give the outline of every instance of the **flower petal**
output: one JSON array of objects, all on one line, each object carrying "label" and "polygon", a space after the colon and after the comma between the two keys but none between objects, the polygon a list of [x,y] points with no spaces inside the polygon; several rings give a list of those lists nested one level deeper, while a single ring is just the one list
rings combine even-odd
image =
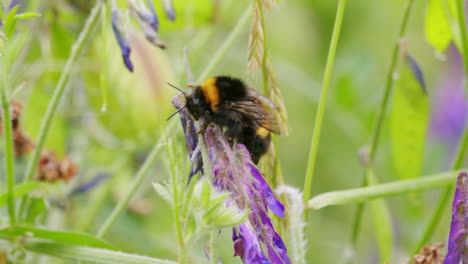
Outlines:
[{"label": "flower petal", "polygon": [[459,264],[463,257],[464,253],[466,250],[467,236],[468,232],[467,228],[468,222],[468,175],[466,172],[462,172],[458,177],[452,209],[452,219],[450,232],[448,244],[448,252],[443,264]]},{"label": "flower petal", "polygon": [[129,0],[131,14],[137,19],[144,32],[146,39],[152,43],[162,49],[166,49],[166,44],[161,40],[160,40],[158,36],[159,24],[159,20],[152,1],[150,0],[146,1],[148,2],[149,9],[139,0]]},{"label": "flower petal", "polygon": [[130,56],[131,50],[127,34],[123,22],[121,10],[114,4],[112,8],[112,27],[117,41],[120,47],[125,66],[126,66],[129,71],[133,72],[134,67],[130,59]]},{"label": "flower petal", "polygon": [[284,211],[285,209],[283,204],[276,199],[273,192],[261,174],[258,170],[253,164],[249,163],[246,164],[252,176],[256,179],[265,195],[268,204],[268,208],[275,214],[280,217],[284,217],[285,216]]}]

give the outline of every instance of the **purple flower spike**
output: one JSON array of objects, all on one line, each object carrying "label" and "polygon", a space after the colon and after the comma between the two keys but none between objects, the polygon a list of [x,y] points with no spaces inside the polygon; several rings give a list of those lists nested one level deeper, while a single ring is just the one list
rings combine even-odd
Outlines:
[{"label": "purple flower spike", "polygon": [[462,172],[458,177],[452,209],[452,219],[449,239],[448,244],[448,252],[443,264],[468,264],[468,235],[467,237],[468,231],[468,175],[466,172]]},{"label": "purple flower spike", "polygon": [[242,144],[238,144],[232,148],[224,136],[224,134],[220,128],[212,125],[205,130],[205,140],[209,153],[209,158],[212,164],[213,184],[218,190],[230,192],[228,203],[237,205],[240,210],[248,210],[250,213],[246,222],[233,229],[233,237],[235,256],[241,257],[242,261],[247,264],[253,263],[274,264],[291,264],[286,248],[281,238],[275,231],[271,221],[268,216],[268,207],[278,216],[284,216],[284,207],[275,197],[273,192],[259,171],[253,164],[248,151]]},{"label": "purple flower spike", "polygon": [[131,50],[129,42],[123,22],[122,15],[120,9],[114,4],[112,8],[112,26],[115,37],[120,47],[125,66],[126,66],[129,71],[132,72],[134,68],[132,63],[130,59],[130,56]]},{"label": "purple flower spike", "polygon": [[268,208],[275,214],[280,217],[284,217],[284,205],[276,199],[273,193],[273,192],[261,174],[258,170],[253,164],[249,163],[246,164],[250,172],[250,173],[257,181],[261,190],[265,193],[266,199],[268,204]]},{"label": "purple flower spike", "polygon": [[259,240],[252,229],[245,222],[239,226],[240,231],[240,235],[242,242],[243,253],[241,256],[245,264],[268,264],[272,263],[265,257],[262,251]]}]

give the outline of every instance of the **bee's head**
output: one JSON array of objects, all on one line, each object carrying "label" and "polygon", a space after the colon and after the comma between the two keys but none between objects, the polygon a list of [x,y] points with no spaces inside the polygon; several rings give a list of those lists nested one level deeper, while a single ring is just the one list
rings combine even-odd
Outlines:
[{"label": "bee's head", "polygon": [[185,96],[186,100],[186,106],[189,111],[196,121],[197,120],[208,110],[208,108],[207,103],[205,102],[203,93],[199,87],[198,87],[194,89],[194,91],[190,94]]}]

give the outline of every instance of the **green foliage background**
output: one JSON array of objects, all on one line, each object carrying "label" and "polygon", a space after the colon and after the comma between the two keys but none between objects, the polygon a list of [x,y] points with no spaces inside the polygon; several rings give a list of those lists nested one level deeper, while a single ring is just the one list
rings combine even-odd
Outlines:
[{"label": "green foliage background", "polygon": [[[130,73],[124,66],[119,48],[112,32],[110,18],[94,32],[74,70],[45,144],[45,149],[53,149],[61,156],[67,155],[77,162],[80,172],[72,181],[40,187],[40,196],[47,197],[47,213],[42,213],[36,221],[38,226],[62,230],[88,232],[94,235],[127,189],[147,153],[161,135],[167,117],[174,111],[170,100],[177,92],[168,86],[167,81],[183,88],[187,83],[183,52],[187,46],[189,61],[197,79],[250,2],[229,0],[220,1],[190,0],[174,1],[177,18],[175,24],[164,18],[160,1],[154,1],[161,20],[160,37],[167,43],[168,49],[163,51],[147,43],[135,23],[131,36],[135,73]],[[361,185],[363,170],[359,158],[359,150],[367,144],[383,91],[391,57],[404,9],[405,0],[383,1],[353,0],[347,4],[337,52],[317,160],[312,196],[329,191],[355,188]],[[266,17],[269,54],[279,80],[289,118],[289,136],[279,136],[279,155],[286,184],[302,189],[313,127],[335,14],[337,1],[282,0]],[[26,106],[21,122],[32,139],[37,137],[41,120],[67,58],[94,1],[46,1],[31,0],[19,10],[41,13],[40,17],[17,23],[17,35],[23,39],[11,76],[12,87],[24,86],[14,97]],[[155,165],[130,203],[130,207],[111,228],[104,239],[125,252],[177,260],[177,249],[171,209],[153,190],[151,183],[167,181],[170,173],[164,164],[165,154],[160,154]],[[350,240],[355,205],[331,207],[310,212],[306,237],[308,244],[307,263],[343,263],[352,252]],[[394,234],[392,262],[407,260],[412,246],[417,242],[437,200],[438,190],[422,193],[414,193],[385,200]],[[411,176],[400,176],[392,157],[390,110],[386,116],[374,170],[380,183],[446,171],[454,150],[421,132],[422,144],[414,154],[398,149],[404,155],[414,155],[421,168],[419,173],[410,172]],[[428,114],[439,110],[430,107],[448,62],[440,59],[424,35],[429,23],[425,24],[426,5],[437,1],[415,1],[406,34],[407,50],[418,62],[424,73],[428,98],[423,99],[426,108],[420,111],[423,125],[427,124]],[[261,78],[255,79],[247,71],[247,47],[249,31],[247,26],[211,75],[227,74],[243,78],[252,86],[261,90]],[[361,234],[353,258],[356,263],[374,263],[378,256],[374,227],[380,223],[372,220],[370,206],[364,213]],[[110,178],[87,194],[71,197],[66,194],[74,187],[94,177],[98,173],[108,173]],[[229,263],[233,254],[230,230],[224,230],[220,243],[222,258]],[[432,241],[444,242],[447,237],[450,218],[448,210]],[[194,264],[206,261],[203,251],[204,243],[198,243],[190,250]],[[176,141],[184,146],[181,128],[177,125],[173,132]],[[17,175],[23,175],[27,158],[17,160]],[[444,40],[428,33],[429,38],[439,48],[446,46]],[[5,206],[1,210],[0,227],[7,226],[7,210]],[[6,192],[4,177],[0,177],[0,192]],[[185,152],[180,152],[180,159],[186,158]],[[119,5],[125,6],[125,1],[117,1]],[[238,257],[232,263],[241,263]],[[52,263],[62,263],[54,258]],[[213,6],[219,1],[219,9]]]}]

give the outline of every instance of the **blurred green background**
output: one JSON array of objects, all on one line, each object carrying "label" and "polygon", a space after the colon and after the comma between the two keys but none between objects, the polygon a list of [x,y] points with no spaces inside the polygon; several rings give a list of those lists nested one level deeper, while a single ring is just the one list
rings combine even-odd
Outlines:
[{"label": "blurred green background", "polygon": [[[186,81],[183,48],[187,47],[189,59],[195,78],[202,72],[250,2],[229,0],[174,1],[177,18],[174,24],[164,17],[159,0],[155,2],[160,18],[160,38],[167,43],[167,50],[161,50],[147,43],[136,23],[130,33],[135,71],[131,74],[125,67],[108,18],[106,30],[97,29],[70,80],[68,88],[45,147],[70,157],[78,164],[79,173],[71,182],[54,184],[48,191],[50,212],[44,221],[50,227],[95,233],[129,185],[137,169],[167,123],[166,118],[174,111],[170,98],[178,93],[165,82],[184,87]],[[391,55],[403,14],[405,0],[383,1],[354,0],[347,3],[327,105],[312,192],[316,195],[328,191],[355,188],[361,184],[363,173],[358,156],[359,150],[369,142],[372,126],[384,87]],[[267,39],[271,59],[278,78],[288,112],[290,135],[279,137],[279,154],[286,183],[302,190],[314,121],[336,8],[336,1],[281,0],[266,17]],[[35,138],[49,99],[73,43],[94,1],[30,1],[27,10],[39,12],[42,16],[22,24],[18,30],[24,37],[23,51],[18,57],[19,64],[14,73],[14,86],[24,83],[24,88],[14,97],[26,105],[22,123],[30,136]],[[168,205],[156,195],[150,183],[164,181],[169,176],[161,154],[158,163],[146,179],[127,212],[119,219],[106,238],[125,251],[163,258],[176,259],[177,251],[172,215]],[[376,263],[378,256],[369,210],[365,211],[357,252],[352,252],[349,243],[355,205],[331,207],[310,213],[307,237],[309,263],[342,263],[353,254],[356,263]],[[394,228],[395,264],[408,259],[409,251],[419,237],[438,195],[437,191],[388,199]],[[448,55],[444,61],[424,39],[424,19],[427,1],[416,1],[409,23],[407,34],[408,50],[418,62],[425,76],[432,114],[440,111],[435,103],[454,56]],[[212,75],[233,75],[244,79],[253,87],[261,88],[261,77],[255,78],[247,72],[247,51],[249,28],[246,27]],[[427,175],[448,169],[454,150],[453,146],[436,136],[437,132],[428,131],[422,175]],[[392,163],[390,122],[386,119],[375,169],[381,183],[399,179]],[[105,182],[84,195],[65,197],[67,192],[81,183],[94,177],[99,173],[111,175]],[[229,264],[233,253],[229,230],[224,230],[222,244],[223,257]],[[444,243],[448,234],[449,212],[433,240]],[[205,260],[202,243],[193,248],[194,264]],[[177,125],[177,140],[184,144],[180,129]],[[25,159],[20,162],[20,171],[24,169]],[[106,111],[102,111],[105,99],[107,93]],[[241,263],[237,257],[233,263]],[[123,6],[125,1],[116,1]]]}]

